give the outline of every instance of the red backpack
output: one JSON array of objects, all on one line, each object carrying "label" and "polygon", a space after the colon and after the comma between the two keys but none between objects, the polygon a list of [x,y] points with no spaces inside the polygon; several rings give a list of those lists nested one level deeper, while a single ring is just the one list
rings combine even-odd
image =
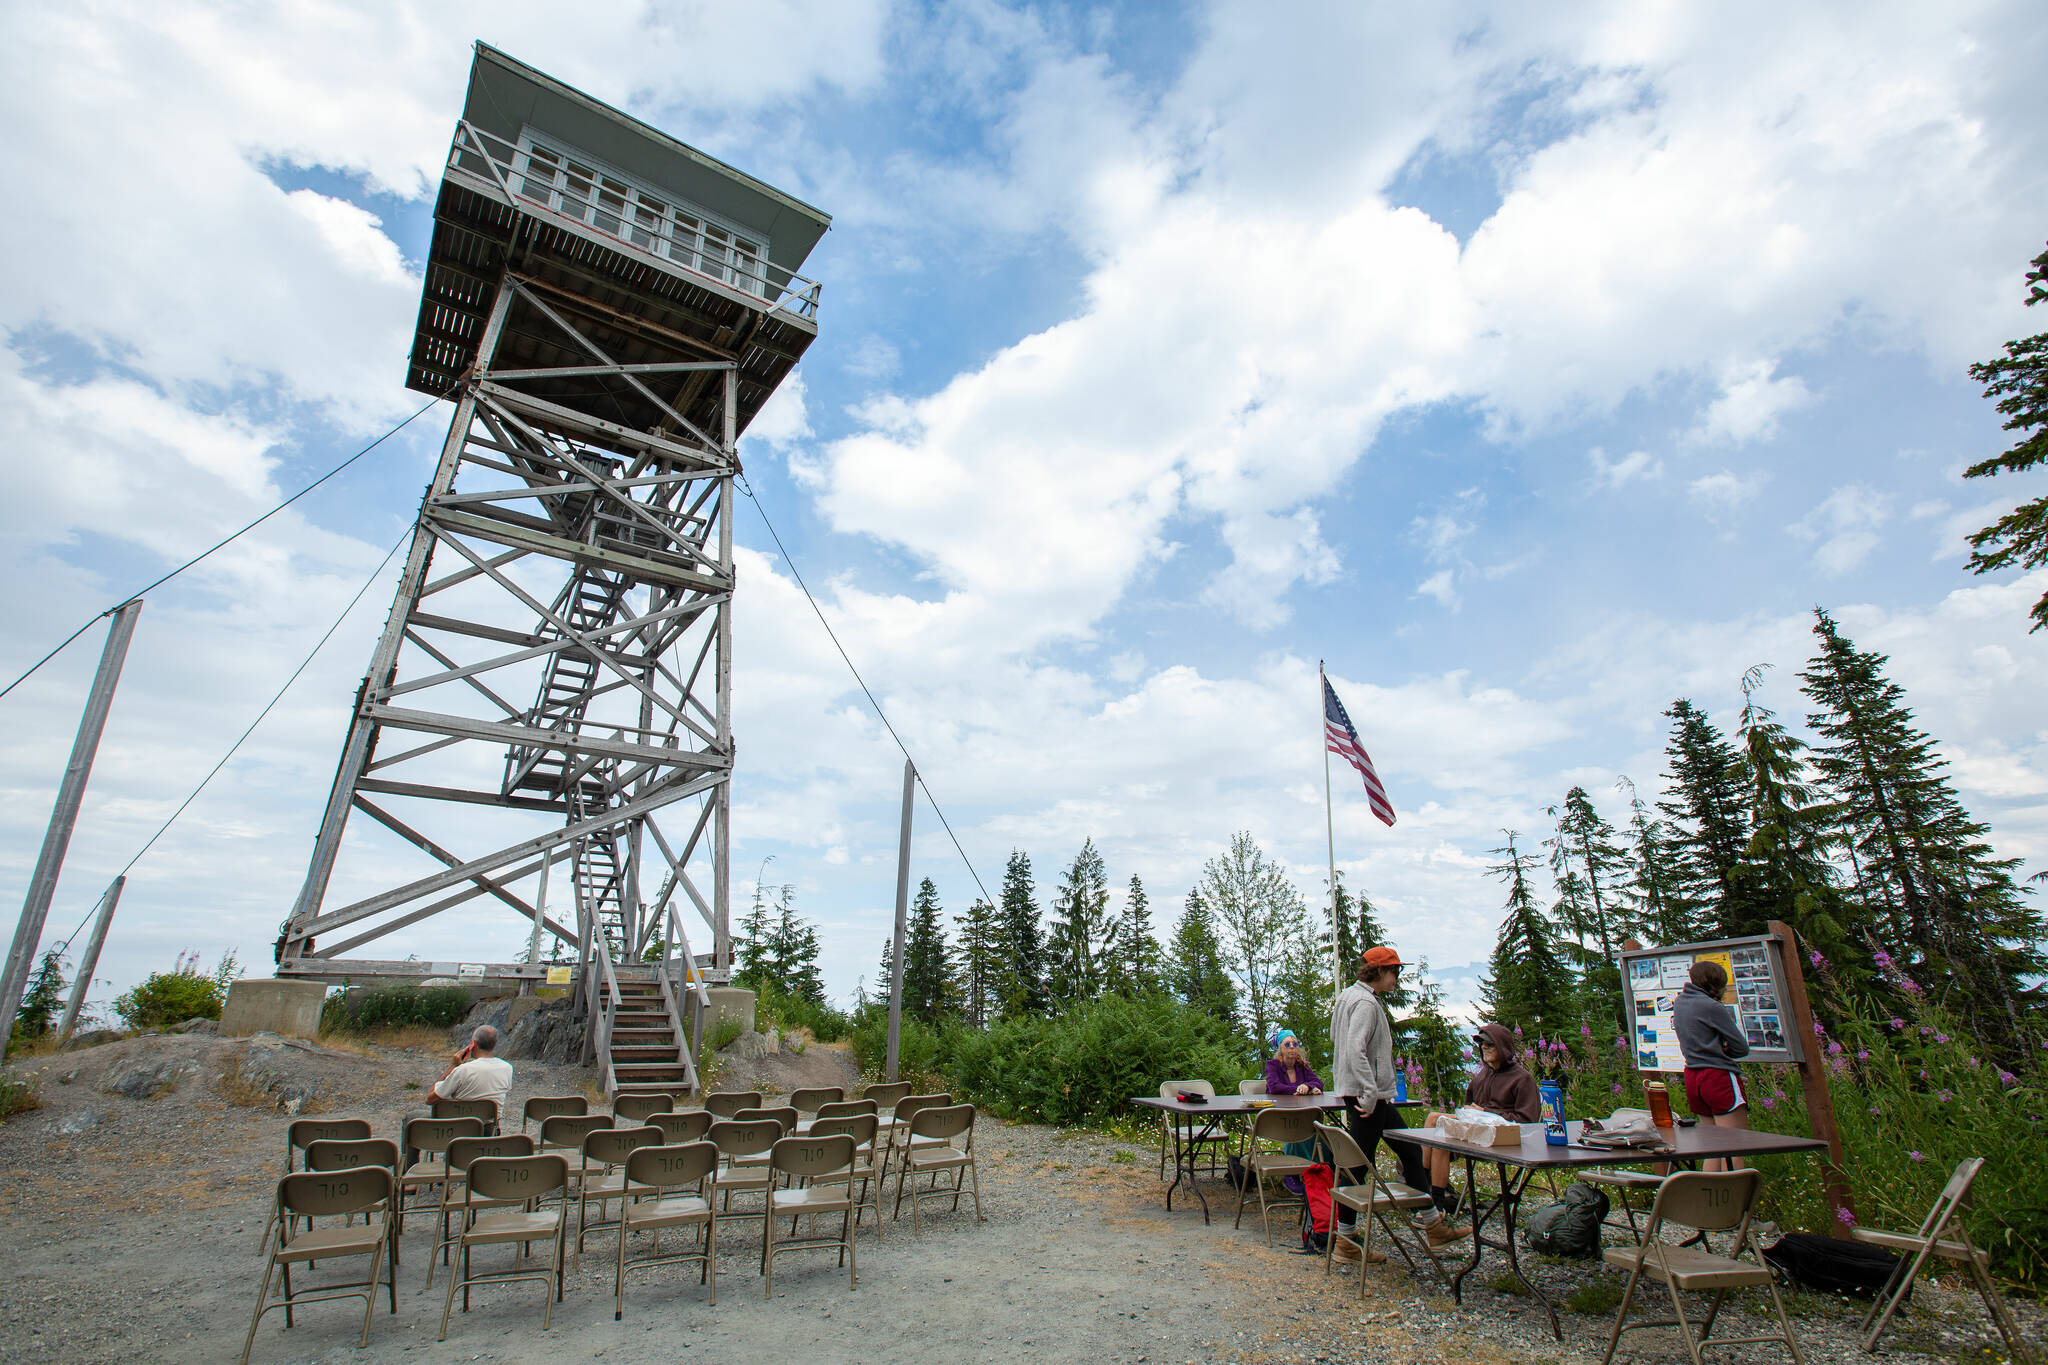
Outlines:
[{"label": "red backpack", "polygon": [[1319,1163],[1307,1168],[1301,1176],[1305,1192],[1307,1215],[1303,1231],[1304,1243],[1313,1245],[1320,1251],[1321,1241],[1329,1232],[1332,1214],[1332,1190],[1334,1183],[1334,1173],[1331,1165]]}]

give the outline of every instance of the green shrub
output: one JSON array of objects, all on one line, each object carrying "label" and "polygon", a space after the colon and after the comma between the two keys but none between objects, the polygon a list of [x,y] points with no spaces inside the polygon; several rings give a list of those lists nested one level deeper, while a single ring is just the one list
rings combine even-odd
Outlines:
[{"label": "green shrub", "polygon": [[1209,1079],[1220,1091],[1232,1091],[1248,1074],[1225,1022],[1161,996],[1134,1000],[1111,996],[1073,1008],[1055,1017],[1014,1019],[981,1033],[963,1030],[950,1040],[951,1059],[944,1068],[960,1094],[1005,1116],[1066,1125],[1099,1124],[1128,1109],[1132,1097],[1155,1093],[1164,1079]]},{"label": "green shrub", "polygon": [[756,992],[756,1027],[760,1032],[774,1026],[786,1033],[798,1029],[807,1029],[816,1041],[829,1043],[839,1041],[851,1030],[853,1022],[849,1015],[827,1003],[808,1000],[770,980],[755,978],[747,982]]},{"label": "green shrub", "polygon": [[42,1103],[35,1080],[31,1077],[11,1075],[0,1073],[0,1121],[16,1114],[40,1108]]},{"label": "green shrub", "polygon": [[129,1028],[167,1027],[194,1018],[220,1019],[230,983],[241,974],[234,951],[224,953],[211,976],[202,976],[192,969],[155,973],[114,1001],[114,1010]]},{"label": "green shrub", "polygon": [[373,1029],[406,1027],[451,1028],[466,1018],[472,1003],[470,991],[462,987],[423,987],[408,985],[397,985],[366,989],[352,989],[330,995],[323,1005],[320,1027],[322,1033],[362,1033]]},{"label": "green shrub", "polygon": [[[974,1035],[958,1025],[939,1029],[907,1016],[902,1020],[899,1042],[899,1075],[905,1078],[951,1075],[953,1051],[960,1040]],[[855,1016],[851,1032],[855,1056],[864,1074],[881,1075],[886,1065],[888,1011],[886,1002],[872,1002]]]},{"label": "green shrub", "polygon": [[711,1028],[706,1042],[708,1050],[712,1052],[720,1051],[729,1046],[745,1031],[740,1019],[729,1017],[719,1019]]}]

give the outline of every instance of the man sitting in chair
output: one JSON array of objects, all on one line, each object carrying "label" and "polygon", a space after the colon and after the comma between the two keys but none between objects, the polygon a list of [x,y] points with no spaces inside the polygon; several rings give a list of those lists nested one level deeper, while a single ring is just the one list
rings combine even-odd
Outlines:
[{"label": "man sitting in chair", "polygon": [[502,1129],[505,1101],[513,1080],[513,1065],[493,1055],[499,1040],[497,1030],[488,1024],[474,1030],[470,1042],[456,1051],[448,1067],[430,1090],[427,1097],[429,1104],[436,1100],[491,1100],[498,1108],[498,1124]]}]

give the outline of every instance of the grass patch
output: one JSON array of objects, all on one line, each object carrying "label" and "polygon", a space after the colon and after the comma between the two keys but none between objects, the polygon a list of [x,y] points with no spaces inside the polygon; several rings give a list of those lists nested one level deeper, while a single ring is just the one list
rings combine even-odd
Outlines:
[{"label": "grass patch", "polygon": [[11,1075],[0,1075],[0,1120],[40,1108],[43,1104],[35,1078]]},{"label": "grass patch", "polygon": [[742,1021],[736,1018],[722,1018],[710,1029],[706,1042],[707,1049],[714,1052],[723,1050],[739,1038],[745,1030]]},{"label": "grass patch", "polygon": [[1137,1154],[1127,1149],[1118,1149],[1111,1154],[1110,1159],[1113,1163],[1124,1164],[1136,1163]]},{"label": "grass patch", "polygon": [[1493,1277],[1489,1283],[1490,1287],[1498,1292],[1515,1296],[1527,1296],[1529,1291],[1526,1285],[1513,1273],[1505,1271]]},{"label": "grass patch", "polygon": [[1625,1291],[1624,1282],[1604,1278],[1587,1282],[1572,1290],[1562,1301],[1564,1307],[1572,1312],[1597,1316],[1609,1316],[1616,1310]]}]

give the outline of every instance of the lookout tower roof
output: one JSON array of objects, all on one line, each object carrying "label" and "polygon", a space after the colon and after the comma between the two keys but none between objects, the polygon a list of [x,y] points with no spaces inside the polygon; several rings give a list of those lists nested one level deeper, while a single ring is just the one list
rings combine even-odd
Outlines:
[{"label": "lookout tower roof", "polygon": [[[736,424],[743,429],[815,338],[822,286],[798,272],[831,222],[824,212],[479,41],[435,207],[433,235],[406,384],[421,393],[445,394],[474,367],[485,321],[508,278],[521,284],[493,359],[494,372],[517,372],[533,395],[635,429],[660,429],[666,404],[705,431],[719,418],[722,388],[705,369],[654,403],[634,385],[590,374],[545,376],[534,371],[589,364],[593,346],[613,364],[649,373],[686,363],[727,362],[738,370]],[[572,325],[587,343],[579,351],[558,323]]]}]

